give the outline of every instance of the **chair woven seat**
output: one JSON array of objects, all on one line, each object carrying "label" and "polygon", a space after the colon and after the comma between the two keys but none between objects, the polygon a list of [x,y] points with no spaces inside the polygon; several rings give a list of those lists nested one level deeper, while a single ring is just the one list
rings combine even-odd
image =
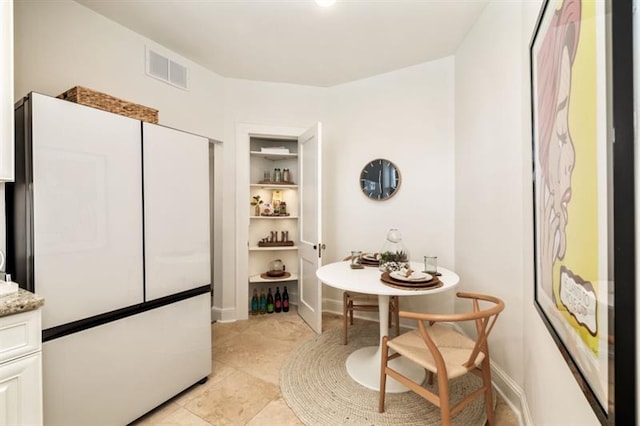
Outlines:
[{"label": "chair woven seat", "polygon": [[[465,374],[470,370],[464,364],[469,358],[475,346],[475,342],[471,339],[445,326],[435,324],[427,329],[427,331],[434,342],[438,347],[446,364],[446,371],[448,379],[453,379]],[[405,333],[388,342],[388,346],[405,357],[422,366],[427,370],[437,374],[438,373],[436,363],[432,355],[429,351],[419,330],[415,330]],[[484,354],[480,352],[471,368],[479,366],[484,358]]]}]

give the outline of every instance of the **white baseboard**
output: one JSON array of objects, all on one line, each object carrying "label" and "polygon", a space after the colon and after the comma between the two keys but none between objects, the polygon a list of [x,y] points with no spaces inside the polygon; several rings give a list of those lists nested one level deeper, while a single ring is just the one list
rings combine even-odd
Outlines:
[{"label": "white baseboard", "polygon": [[519,425],[524,426],[529,426],[533,425],[533,422],[523,390],[497,365],[491,360],[491,367],[492,381],[495,389],[518,417]]},{"label": "white baseboard", "polygon": [[342,315],[343,309],[342,305],[344,301],[339,300],[323,298],[322,305],[322,311],[338,315]]},{"label": "white baseboard", "polygon": [[211,322],[219,322],[224,323],[229,322],[233,322],[237,321],[235,308],[226,308],[226,309],[215,307],[217,306],[212,306],[211,311]]}]

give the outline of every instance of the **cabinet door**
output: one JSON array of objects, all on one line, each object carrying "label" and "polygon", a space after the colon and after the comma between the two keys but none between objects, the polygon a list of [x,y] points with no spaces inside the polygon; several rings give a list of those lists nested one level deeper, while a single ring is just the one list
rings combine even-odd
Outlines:
[{"label": "cabinet door", "polygon": [[0,1],[0,71],[0,114],[0,181],[14,181],[14,123],[13,114],[14,107],[13,66],[13,0],[9,1]]},{"label": "cabinet door", "polygon": [[0,365],[0,426],[19,425],[42,425],[42,404],[41,355],[39,351],[38,353]]},{"label": "cabinet door", "polygon": [[148,123],[143,123],[144,200],[145,234],[145,289],[146,300],[150,300],[209,284],[211,275],[210,266],[209,159],[208,139],[203,137]]},{"label": "cabinet door", "polygon": [[33,205],[34,229],[33,233],[34,291],[47,300],[42,311],[44,329],[140,303],[143,299],[142,242],[142,193],[140,121],[50,97],[32,93]]}]

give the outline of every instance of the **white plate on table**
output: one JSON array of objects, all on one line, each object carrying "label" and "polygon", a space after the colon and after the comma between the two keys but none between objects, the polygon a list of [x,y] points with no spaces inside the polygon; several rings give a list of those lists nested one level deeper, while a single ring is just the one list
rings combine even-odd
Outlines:
[{"label": "white plate on table", "polygon": [[378,260],[375,254],[363,254],[361,258],[367,261],[377,262]]},{"label": "white plate on table", "polygon": [[424,272],[414,271],[408,276],[406,276],[406,272],[400,271],[393,271],[388,275],[392,278],[399,281],[410,282],[425,282],[431,280],[433,277],[429,274]]}]

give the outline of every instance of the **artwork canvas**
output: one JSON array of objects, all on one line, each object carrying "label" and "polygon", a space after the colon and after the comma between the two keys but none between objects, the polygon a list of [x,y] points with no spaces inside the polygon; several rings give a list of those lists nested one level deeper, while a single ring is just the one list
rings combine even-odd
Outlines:
[{"label": "artwork canvas", "polygon": [[[616,64],[616,56],[610,47],[613,16],[607,1],[551,0],[544,3],[530,48],[534,187],[535,305],[597,415],[604,424],[611,421],[615,405],[615,347],[616,284],[619,279],[614,255],[625,241],[613,239],[617,218],[614,212],[614,196],[618,189],[613,170],[617,166],[612,139],[614,122],[612,64]],[[621,117],[626,112],[617,110]]]}]

